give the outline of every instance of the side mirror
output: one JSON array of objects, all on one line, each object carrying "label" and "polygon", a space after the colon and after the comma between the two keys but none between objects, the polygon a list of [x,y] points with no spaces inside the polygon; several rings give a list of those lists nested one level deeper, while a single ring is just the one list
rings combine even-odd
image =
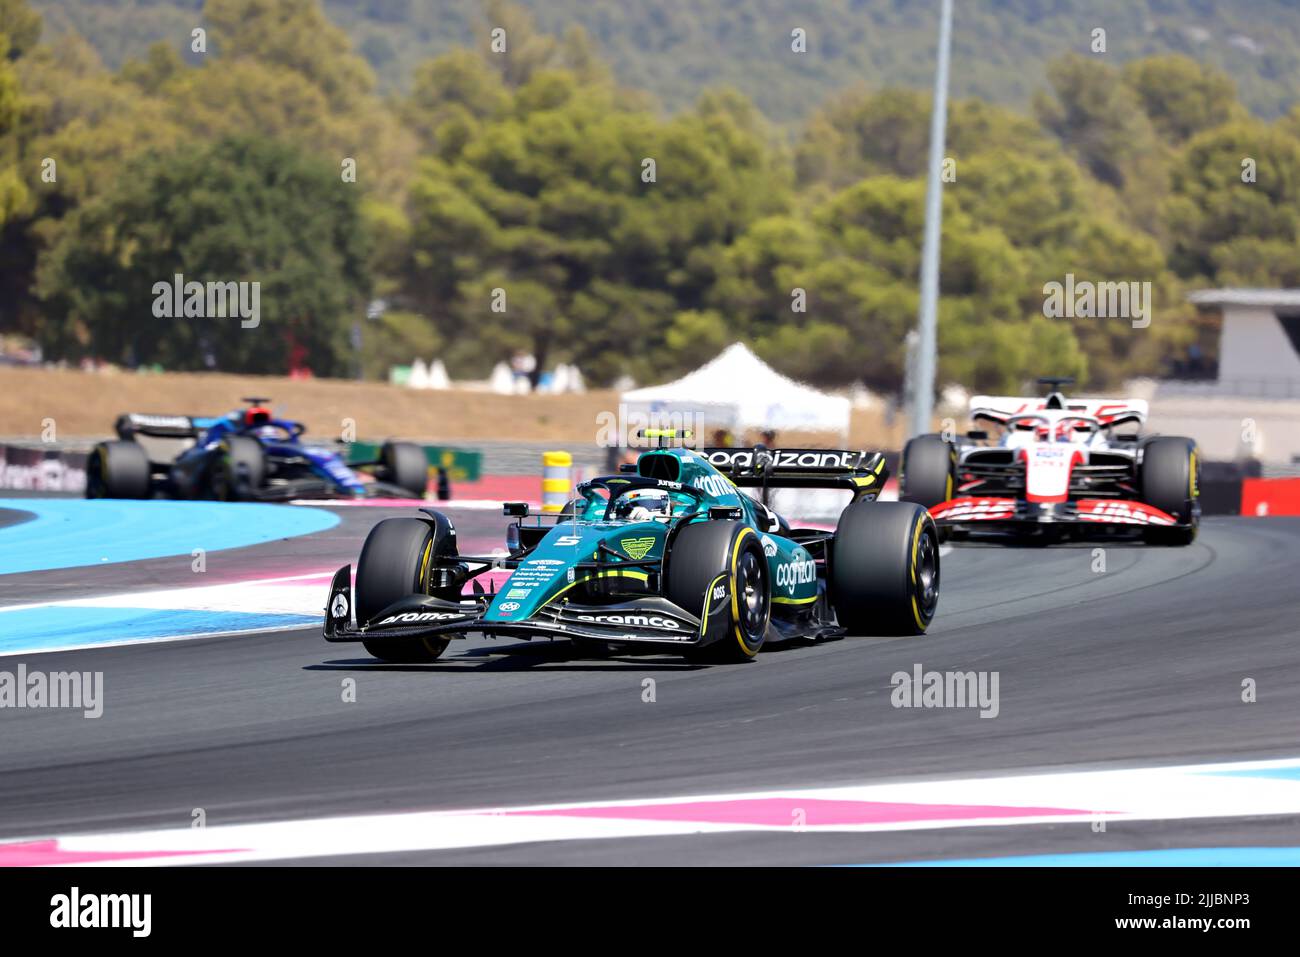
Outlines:
[{"label": "side mirror", "polygon": [[520,518],[527,517],[529,513],[529,507],[528,503],[522,502],[508,502],[503,504],[503,514],[508,517],[516,517]]},{"label": "side mirror", "polygon": [[987,440],[989,436],[987,430],[968,430],[966,433],[966,438],[974,440]]},{"label": "side mirror", "polygon": [[619,473],[637,473],[637,463],[633,462],[625,462],[619,464]]},{"label": "side mirror", "polygon": [[708,508],[708,516],[710,520],[740,520],[743,516],[742,508],[738,506],[715,505]]}]

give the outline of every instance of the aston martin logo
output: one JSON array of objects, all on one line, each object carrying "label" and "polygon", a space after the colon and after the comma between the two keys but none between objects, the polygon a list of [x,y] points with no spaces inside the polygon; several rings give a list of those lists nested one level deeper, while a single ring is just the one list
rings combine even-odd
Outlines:
[{"label": "aston martin logo", "polygon": [[645,557],[653,547],[656,541],[655,537],[644,537],[644,538],[622,539],[620,544],[629,557],[638,562]]}]

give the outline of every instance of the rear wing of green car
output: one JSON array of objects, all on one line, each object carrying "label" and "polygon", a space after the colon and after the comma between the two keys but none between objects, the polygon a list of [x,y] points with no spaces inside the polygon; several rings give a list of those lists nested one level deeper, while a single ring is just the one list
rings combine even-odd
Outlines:
[{"label": "rear wing of green car", "polygon": [[884,453],[846,450],[810,449],[706,448],[701,453],[712,466],[740,487],[804,488],[809,489],[837,488],[853,491],[856,495],[877,494],[883,489],[888,473]]}]

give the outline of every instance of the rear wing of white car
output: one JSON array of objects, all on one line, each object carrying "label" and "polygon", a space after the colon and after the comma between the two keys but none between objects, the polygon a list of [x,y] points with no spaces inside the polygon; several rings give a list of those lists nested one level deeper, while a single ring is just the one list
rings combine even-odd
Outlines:
[{"label": "rear wing of white car", "polygon": [[[1064,406],[1057,410],[1075,413],[1097,419],[1103,427],[1125,422],[1145,423],[1149,409],[1148,402],[1140,399],[1071,399],[1064,399]],[[1048,410],[1048,397],[1029,397],[975,395],[969,401],[970,416],[973,420],[982,419],[1001,424],[1013,416]]]}]

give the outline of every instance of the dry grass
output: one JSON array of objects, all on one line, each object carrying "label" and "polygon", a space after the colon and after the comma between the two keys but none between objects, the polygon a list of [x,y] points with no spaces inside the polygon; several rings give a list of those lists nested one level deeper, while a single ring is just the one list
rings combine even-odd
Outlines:
[{"label": "dry grass", "polygon": [[[488,439],[593,443],[599,413],[618,409],[618,395],[611,391],[593,391],[579,395],[504,396],[468,390],[416,391],[380,383],[325,379],[293,381],[286,378],[205,373],[134,374],[125,372],[92,374],[69,370],[0,368],[0,436],[34,436],[42,433],[42,419],[54,419],[59,440],[109,435],[116,416],[125,411],[213,415],[238,407],[243,396],[271,396],[275,412],[307,424],[311,436],[338,436],[345,419],[354,419],[359,437],[406,437],[429,441]],[[887,428],[880,412],[854,410],[849,445],[862,448],[898,448],[904,432],[901,420]],[[782,445],[836,446],[839,438],[831,433],[786,433],[777,438]]]}]

